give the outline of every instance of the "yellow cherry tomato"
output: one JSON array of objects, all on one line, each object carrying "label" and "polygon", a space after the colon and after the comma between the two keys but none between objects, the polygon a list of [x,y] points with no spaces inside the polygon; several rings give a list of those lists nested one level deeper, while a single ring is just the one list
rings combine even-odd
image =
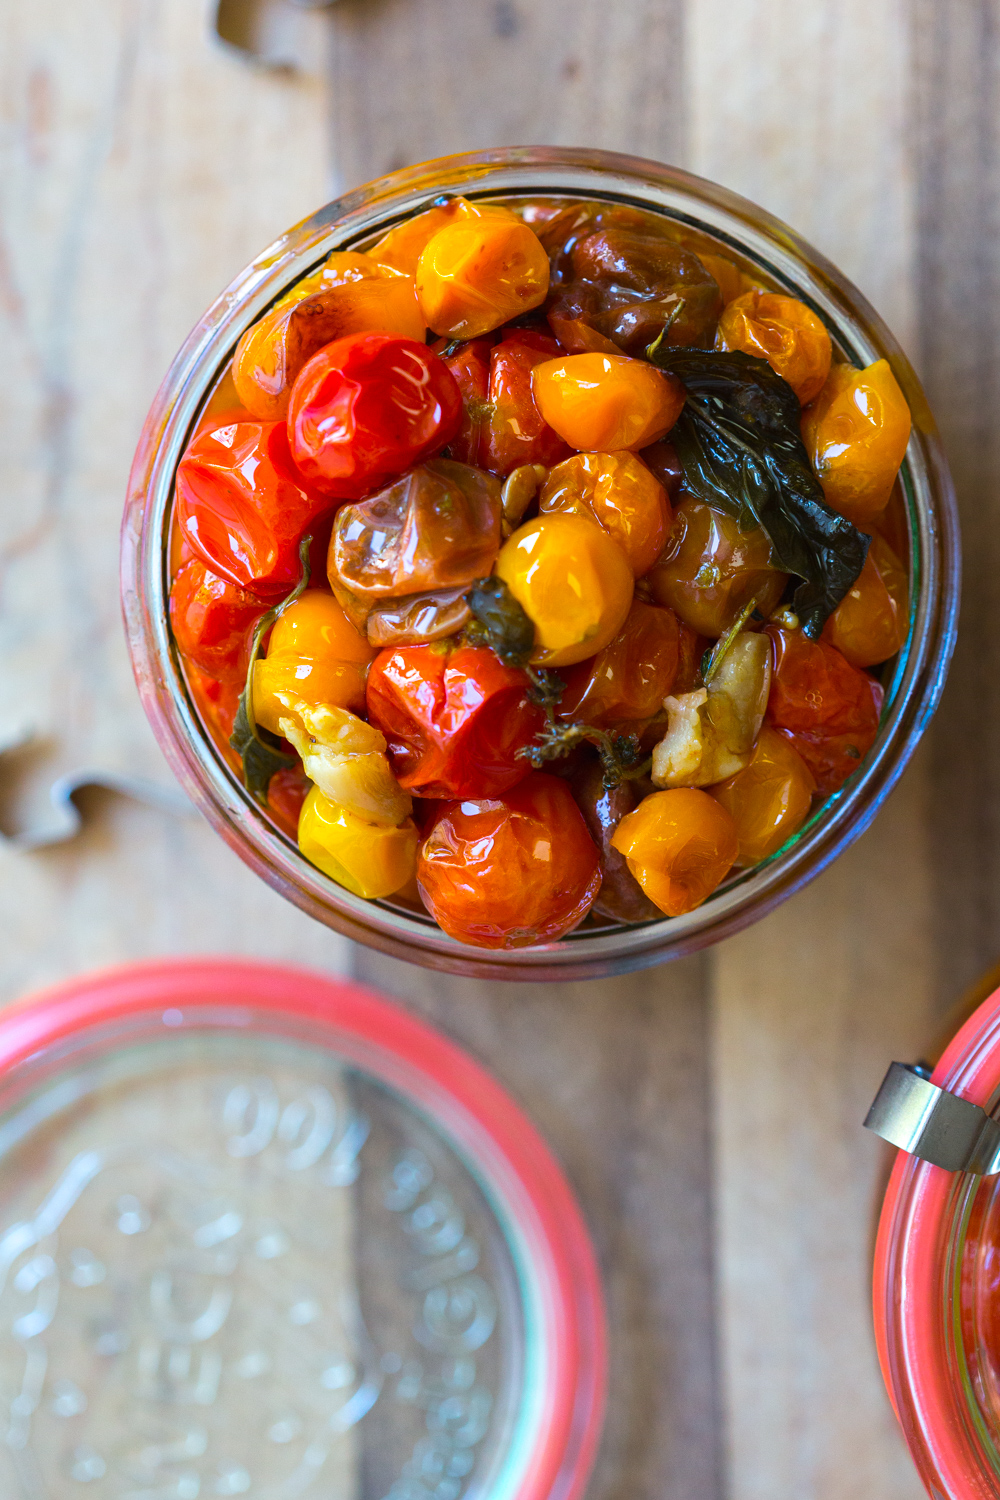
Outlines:
[{"label": "yellow cherry tomato", "polygon": [[832,351],[830,336],[820,319],[801,300],[763,292],[753,289],[727,303],[720,317],[715,346],[721,350],[738,350],[767,361],[792,387],[803,405],[813,400],[822,389],[830,370]]},{"label": "yellow cherry tomato", "polygon": [[415,277],[417,296],[426,325],[439,335],[465,339],[475,338],[540,305],[548,294],[549,259],[533,230],[519,221],[484,215],[454,222],[433,236],[420,256]]},{"label": "yellow cherry tomato", "polygon": [[400,890],[414,878],[419,840],[417,830],[411,818],[394,828],[371,825],[327,798],[317,787],[313,787],[303,803],[298,826],[298,846],[305,858],[349,891],[367,899],[385,898]]},{"label": "yellow cherry tomato", "polygon": [[419,259],[430,240],[441,230],[456,222],[487,217],[514,223],[521,222],[511,210],[500,205],[476,204],[462,197],[455,197],[438,204],[423,213],[405,221],[388,232],[368,253],[371,259],[411,277],[415,275]]},{"label": "yellow cherry tomato", "polygon": [[671,510],[665,489],[641,460],[628,451],[606,453],[580,453],[555,466],[549,473],[539,496],[540,513],[580,513],[591,516],[619,543],[626,555],[635,577],[641,577],[650,570],[661,554],[670,525]]},{"label": "yellow cherry tomato", "polygon": [[636,450],[659,440],[673,427],[685,402],[684,388],[676,378],[658,370],[645,361],[620,355],[590,352],[542,362],[532,371],[532,386],[535,403],[544,420],[565,441],[577,450],[596,451]]},{"label": "yellow cherry tomato", "polygon": [[515,531],[500,551],[495,570],[535,624],[536,648],[531,660],[547,667],[568,666],[591,657],[610,643],[622,626],[631,606],[634,584],[631,568],[621,548],[595,521],[567,513],[552,513],[535,519]]},{"label": "yellow cherry tomato", "polygon": [[816,783],[808,767],[785,736],[766,725],[762,729],[749,764],[733,776],[711,788],[711,793],[733,818],[739,842],[736,864],[744,867],[753,866],[774,853],[802,825],[809,813]]},{"label": "yellow cherry tomato", "polygon": [[620,821],[611,840],[612,847],[625,856],[629,869],[649,899],[668,916],[677,916],[695,909],[717,888],[736,860],[739,846],[736,827],[730,813],[708,793],[692,787],[652,793]]},{"label": "yellow cherry tomato", "polygon": [[256,722],[276,734],[280,734],[279,720],[289,716],[289,703],[294,699],[312,706],[327,704],[363,712],[368,668],[376,653],[349,620],[334,596],[322,590],[307,589],[279,618],[271,633],[266,658],[255,662],[253,676],[253,705]]},{"label": "yellow cherry tomato", "polygon": [[912,429],[910,410],[887,361],[883,359],[860,371],[844,364],[834,365],[820,394],[803,413],[803,440],[829,505],[867,532],[887,505]]}]

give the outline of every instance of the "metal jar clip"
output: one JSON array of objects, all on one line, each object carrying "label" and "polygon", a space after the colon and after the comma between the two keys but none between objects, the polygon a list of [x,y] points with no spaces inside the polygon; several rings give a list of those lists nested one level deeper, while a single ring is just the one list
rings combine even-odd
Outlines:
[{"label": "metal jar clip", "polygon": [[981,1107],[930,1082],[930,1069],[922,1065],[908,1065],[893,1061],[864,1122],[865,1127],[911,1155],[952,1172],[962,1171],[985,1176],[1000,1173],[1000,1124]]}]

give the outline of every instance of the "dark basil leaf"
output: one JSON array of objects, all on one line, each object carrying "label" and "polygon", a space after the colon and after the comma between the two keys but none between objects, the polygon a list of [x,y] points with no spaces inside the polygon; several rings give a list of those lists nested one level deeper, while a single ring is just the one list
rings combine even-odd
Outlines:
[{"label": "dark basil leaf", "polygon": [[496,576],[475,580],[466,596],[472,614],[485,633],[485,643],[490,645],[504,665],[519,667],[526,666],[534,649],[535,632],[533,623],[504,581]]},{"label": "dark basil leaf", "polygon": [[682,467],[684,489],[700,500],[735,517],[743,530],[763,527],[780,568],[802,579],[792,601],[807,636],[818,637],[826,620],[849,591],[864,565],[871,539],[827,505],[800,436],[801,407],[793,390],[765,361],[738,351],[726,352],[657,345],[648,352],[653,364],[679,377],[687,392],[685,407],[670,435]]}]

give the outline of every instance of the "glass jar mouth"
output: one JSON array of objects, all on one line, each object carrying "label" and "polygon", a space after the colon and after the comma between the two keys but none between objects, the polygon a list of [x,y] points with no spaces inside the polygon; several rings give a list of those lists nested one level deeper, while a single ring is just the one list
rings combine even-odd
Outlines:
[{"label": "glass jar mouth", "polygon": [[[493,978],[589,978],[644,966],[703,947],[748,925],[813,877],[868,826],[901,773],[939,700],[954,642],[958,607],[959,549],[956,509],[945,459],[919,383],[896,341],[861,296],[828,262],[777,220],[722,188],[660,164],[602,152],[534,147],[497,150],[447,158],[392,174],[331,203],[279,240],[245,270],[205,315],[180,351],[153,405],[133,465],[122,535],[123,607],[136,676],[148,715],[171,765],[202,811],[253,868],[303,909],[355,939],[435,968]],[[166,565],[174,470],[198,413],[245,329],[290,285],[335,250],[361,246],[443,191],[479,198],[539,196],[610,200],[661,213],[690,234],[706,237],[758,269],[763,278],[803,300],[824,319],[842,356],[859,366],[887,357],[915,415],[914,431],[900,475],[910,542],[912,591],[909,634],[892,670],[879,734],[858,774],[819,807],[789,843],[761,864],[730,879],[703,906],[685,916],[607,928],[581,928],[556,943],[505,951],[475,950],[447,937],[430,918],[352,896],[322,876],[266,818],[209,741],[188,694],[168,629]]]}]

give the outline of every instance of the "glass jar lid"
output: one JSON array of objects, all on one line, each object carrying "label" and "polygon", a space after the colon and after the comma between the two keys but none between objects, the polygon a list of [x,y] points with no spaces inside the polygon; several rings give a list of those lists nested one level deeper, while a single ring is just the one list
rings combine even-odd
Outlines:
[{"label": "glass jar lid", "polygon": [[599,1435],[606,1363],[603,1303],[594,1253],[567,1181],[534,1128],[492,1078],[454,1045],[392,1004],[352,984],[297,970],[226,961],[192,961],[121,969],[61,988],[3,1013],[0,1028],[0,1494],[21,1500],[195,1500],[238,1495],[253,1500],[543,1500],[582,1493]]}]

